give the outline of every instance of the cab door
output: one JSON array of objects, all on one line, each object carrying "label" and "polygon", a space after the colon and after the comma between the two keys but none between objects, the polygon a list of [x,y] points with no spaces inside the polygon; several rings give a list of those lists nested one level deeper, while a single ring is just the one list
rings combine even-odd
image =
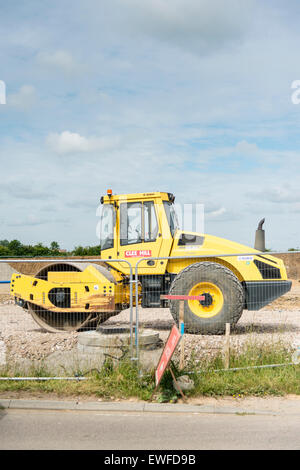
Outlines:
[{"label": "cab door", "polygon": [[150,260],[146,261],[147,258],[158,257],[160,254],[160,250],[162,242],[162,234],[160,225],[159,208],[155,205],[153,200],[146,201],[120,202],[120,231],[118,253],[118,257],[122,259],[127,259],[134,267],[138,259],[145,258],[145,262],[141,263],[139,271],[141,272],[155,271],[159,262],[156,260]]}]

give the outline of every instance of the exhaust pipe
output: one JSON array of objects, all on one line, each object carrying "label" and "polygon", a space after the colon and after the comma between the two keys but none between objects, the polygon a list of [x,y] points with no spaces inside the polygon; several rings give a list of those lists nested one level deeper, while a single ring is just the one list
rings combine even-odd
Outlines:
[{"label": "exhaust pipe", "polygon": [[262,228],[263,225],[265,221],[265,218],[263,218],[259,223],[256,232],[255,239],[255,243],[254,248],[259,251],[266,251],[265,244],[265,232]]}]

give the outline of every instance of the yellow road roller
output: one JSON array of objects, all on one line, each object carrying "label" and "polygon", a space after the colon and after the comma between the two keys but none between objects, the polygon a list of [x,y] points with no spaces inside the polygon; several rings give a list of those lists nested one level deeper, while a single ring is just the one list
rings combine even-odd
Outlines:
[{"label": "yellow road roller", "polygon": [[134,275],[136,266],[138,271],[138,295],[134,297],[143,308],[169,308],[175,321],[179,319],[179,305],[178,296],[185,296],[184,307],[185,332],[197,334],[224,334],[226,322],[235,325],[245,309],[257,311],[290,290],[291,286],[283,261],[262,251],[211,235],[180,230],[176,214],[173,194],[165,192],[155,192],[120,195],[114,195],[110,189],[101,199],[102,209],[100,224],[100,235],[101,255],[97,263],[65,262],[50,263],[40,268],[33,277],[16,272],[11,279],[11,293],[17,304],[29,311],[36,322],[47,331],[72,331],[87,328],[93,329],[110,317],[129,307],[130,297],[130,264]]}]

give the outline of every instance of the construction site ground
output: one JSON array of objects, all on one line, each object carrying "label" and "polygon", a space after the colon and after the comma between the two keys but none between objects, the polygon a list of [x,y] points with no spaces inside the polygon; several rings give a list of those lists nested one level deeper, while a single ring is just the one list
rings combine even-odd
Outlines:
[{"label": "construction site ground", "polygon": [[[0,344],[5,345],[7,360],[19,361],[23,358],[38,360],[43,358],[56,351],[69,351],[76,347],[79,332],[62,332],[52,333],[44,331],[37,325],[29,314],[20,307],[15,305],[8,293],[0,293]],[[252,340],[258,345],[263,343],[281,341],[292,348],[300,347],[300,280],[293,280],[292,290],[260,311],[244,311],[242,316],[238,323],[231,332],[230,345],[232,350],[241,350],[247,341]],[[205,335],[185,334],[185,359],[189,360],[192,356],[199,361],[210,354],[214,354],[224,346],[224,335]],[[139,326],[142,329],[150,329],[158,332],[161,339],[165,341],[174,322],[169,309],[148,309],[138,308]],[[128,327],[130,323],[130,313],[128,309],[106,321],[105,325]],[[134,307],[134,320],[136,312]]]}]

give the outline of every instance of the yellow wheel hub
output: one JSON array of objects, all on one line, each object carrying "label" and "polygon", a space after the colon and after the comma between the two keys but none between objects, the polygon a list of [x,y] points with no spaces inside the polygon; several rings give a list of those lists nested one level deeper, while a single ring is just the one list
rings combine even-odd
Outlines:
[{"label": "yellow wheel hub", "polygon": [[222,309],[224,302],[224,298],[221,290],[215,284],[208,282],[203,282],[196,284],[187,295],[192,296],[204,295],[206,300],[188,300],[188,304],[190,309],[193,313],[199,317],[204,318],[210,318],[217,315]]}]

